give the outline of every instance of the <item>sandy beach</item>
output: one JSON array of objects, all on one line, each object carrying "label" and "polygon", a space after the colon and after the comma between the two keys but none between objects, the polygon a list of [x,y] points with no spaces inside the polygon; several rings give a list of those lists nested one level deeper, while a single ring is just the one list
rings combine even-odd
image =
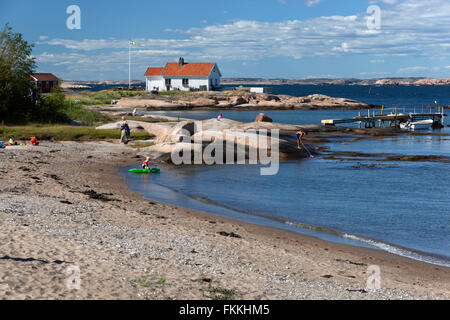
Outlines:
[{"label": "sandy beach", "polygon": [[[254,225],[152,201],[128,190],[128,186],[117,173],[119,167],[143,161],[135,149],[114,143],[43,142],[39,147],[9,147],[0,151],[0,299],[281,299],[450,299],[450,269],[405,258],[381,251],[332,243],[287,231]],[[368,267],[373,265],[380,266],[381,289],[367,291]],[[69,270],[80,270],[79,288],[71,286],[74,274]]]}]

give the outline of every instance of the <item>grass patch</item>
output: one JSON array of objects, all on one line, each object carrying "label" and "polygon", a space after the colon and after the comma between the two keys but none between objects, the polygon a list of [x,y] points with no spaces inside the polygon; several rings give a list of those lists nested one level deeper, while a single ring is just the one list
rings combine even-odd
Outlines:
[{"label": "grass patch", "polygon": [[113,118],[109,116],[95,110],[91,110],[87,109],[80,105],[74,104],[68,100],[68,104],[64,111],[65,113],[70,119],[78,121],[85,125],[90,126],[94,126],[96,125],[113,121]]},{"label": "grass patch", "polygon": [[211,295],[209,298],[210,298],[213,300],[233,300],[237,294],[238,292],[234,289],[227,289],[217,288],[213,288],[209,290],[209,291]]},{"label": "grass patch", "polygon": [[82,94],[72,95],[68,98],[72,100],[72,102],[81,105],[98,105],[111,104],[112,100],[119,100],[122,98],[147,95],[147,91],[125,90],[116,90],[105,90],[97,92],[82,92]]},{"label": "grass patch", "polygon": [[[92,141],[99,140],[120,139],[121,133],[119,130],[97,130],[91,127],[78,127],[63,125],[48,126],[42,125],[29,125],[27,126],[8,126],[0,127],[0,137],[3,141],[8,140],[10,136],[13,136],[15,140],[28,140],[33,136],[42,141],[46,140],[63,141]],[[132,132],[130,139],[143,140],[152,138],[153,136],[145,132]]]},{"label": "grass patch", "polygon": [[197,282],[198,282],[202,284],[207,284],[207,287],[203,289],[203,296],[212,300],[234,300],[238,294],[238,291],[235,289],[226,289],[218,287],[213,287],[213,279],[211,278],[205,277],[203,270],[200,270],[199,278],[192,281]]},{"label": "grass patch", "polygon": [[162,278],[155,282],[151,282],[147,277],[144,277],[138,280],[138,284],[143,287],[147,288],[153,285],[163,285],[166,283],[166,279],[164,278]]},{"label": "grass patch", "polygon": [[139,285],[146,288],[150,287],[152,284],[153,283],[149,281],[148,278],[145,277],[140,279],[139,278],[138,283]]}]

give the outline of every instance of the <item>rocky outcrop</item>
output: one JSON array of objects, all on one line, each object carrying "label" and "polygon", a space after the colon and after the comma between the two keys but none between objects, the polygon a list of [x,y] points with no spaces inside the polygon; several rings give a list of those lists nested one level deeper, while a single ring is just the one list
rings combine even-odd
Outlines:
[{"label": "rocky outcrop", "polygon": [[372,107],[364,103],[348,99],[340,98],[335,98],[316,94],[304,97],[295,97],[284,95],[254,94],[252,93],[233,95],[217,92],[215,93],[202,94],[194,95],[190,94],[182,95],[176,95],[171,98],[159,96],[151,98],[147,97],[124,98],[117,103],[117,107],[128,107],[132,108],[139,107],[144,107],[148,110],[177,110],[201,108],[252,110],[265,109],[269,110],[298,109],[367,109]]},{"label": "rocky outcrop", "polygon": [[[293,134],[298,127],[297,126],[279,125],[284,128],[279,136],[269,134],[268,129],[278,129],[275,123],[264,122],[259,124],[267,124],[272,126],[266,128],[255,122],[253,126],[240,122],[228,119],[216,120],[218,119],[209,119],[202,121],[184,121],[171,125],[170,129],[167,128],[168,124],[164,123],[166,130],[156,130],[154,123],[149,133],[157,135],[156,144],[147,148],[141,149],[142,155],[147,156],[154,160],[173,162],[173,154],[181,157],[189,153],[193,157],[194,152],[203,155],[213,146],[219,146],[223,153],[224,158],[228,149],[234,155],[236,150],[240,150],[245,153],[246,160],[251,156],[258,158],[263,155],[271,156],[273,152],[279,153],[279,159],[292,159],[306,157],[309,155],[303,150],[297,150]],[[203,161],[208,163],[208,159],[204,157]],[[275,150],[271,150],[273,146],[277,146]]]},{"label": "rocky outcrop", "polygon": [[185,141],[189,141],[191,136],[195,133],[195,121],[183,121],[176,124],[168,133],[163,135],[159,135],[156,140],[156,143],[165,143],[170,142],[177,143]]},{"label": "rocky outcrop", "polygon": [[272,118],[269,117],[263,113],[261,113],[256,117],[255,122],[273,122]]},{"label": "rocky outcrop", "polygon": [[414,82],[413,84],[416,85],[430,85],[434,86],[445,85],[450,85],[450,78],[439,79],[425,78],[426,79],[421,79]]},{"label": "rocky outcrop", "polygon": [[242,96],[234,96],[228,99],[228,103],[233,106],[244,104],[248,103],[249,101],[248,97],[247,99]]},{"label": "rocky outcrop", "polygon": [[200,97],[201,98],[197,98],[191,101],[189,101],[189,105],[193,106],[202,107],[214,106],[214,105],[218,104],[218,101],[216,99],[212,99]]},{"label": "rocky outcrop", "polygon": [[393,79],[380,79],[375,82],[375,85],[410,85],[431,86],[450,85],[450,78],[439,79],[431,78],[425,78],[414,81],[410,81]]},{"label": "rocky outcrop", "polygon": [[132,107],[136,107],[157,108],[166,109],[171,108],[175,108],[185,106],[181,103],[173,103],[169,101],[158,99],[136,98],[123,98],[116,104],[117,106]]}]

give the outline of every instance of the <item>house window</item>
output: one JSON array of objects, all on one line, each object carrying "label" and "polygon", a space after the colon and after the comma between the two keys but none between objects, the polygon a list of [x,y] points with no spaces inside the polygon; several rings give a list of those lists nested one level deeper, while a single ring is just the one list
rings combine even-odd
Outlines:
[{"label": "house window", "polygon": [[219,80],[215,79],[215,84],[216,88],[218,85],[218,81]]},{"label": "house window", "polygon": [[171,84],[171,79],[165,79],[165,82],[166,86],[170,86]]},{"label": "house window", "polygon": [[189,79],[185,78],[186,79],[182,79],[182,82],[183,86],[189,86]]}]

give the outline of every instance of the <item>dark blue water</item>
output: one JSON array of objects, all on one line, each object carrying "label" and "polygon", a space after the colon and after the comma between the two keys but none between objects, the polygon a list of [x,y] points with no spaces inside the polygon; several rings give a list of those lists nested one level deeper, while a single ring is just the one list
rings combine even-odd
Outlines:
[{"label": "dark blue water", "polygon": [[[423,105],[435,105],[435,100],[440,105],[450,105],[450,86],[369,86],[353,85],[349,86],[343,85],[276,85],[274,86],[268,86],[273,88],[273,94],[284,94],[294,96],[306,96],[312,94],[322,94],[333,97],[339,97],[351,99],[363,102],[369,104],[391,106],[395,105],[402,106],[415,106],[420,107]],[[263,87],[265,86],[254,85],[257,87]]]},{"label": "dark blue water", "polygon": [[[372,247],[436,264],[450,266],[450,164],[433,162],[369,161],[363,159],[356,161],[325,160],[323,156],[315,159],[280,163],[279,174],[272,176],[260,176],[260,167],[247,165],[219,166],[163,166],[161,175],[143,176],[130,175],[124,167],[121,172],[134,191],[142,192],[148,198],[246,221],[291,230],[316,236],[327,240]],[[335,151],[351,151],[369,153],[384,154],[431,155],[450,156],[450,127],[434,132],[445,135],[427,135],[413,136],[406,134],[395,137],[372,140],[347,141],[343,145],[340,140],[324,144]],[[278,111],[266,113],[277,122],[302,124],[319,123],[323,119],[328,119],[355,116],[359,111]],[[259,112],[247,111],[237,112],[223,112],[224,116],[238,120],[253,121]],[[182,117],[202,119],[217,115],[210,112],[184,112]]]},{"label": "dark blue water", "polygon": [[[230,119],[243,122],[251,122],[255,121],[256,117],[262,112],[271,117],[273,121],[278,123],[302,125],[313,124],[321,124],[321,120],[344,118],[350,118],[360,115],[367,115],[369,110],[300,110],[278,111],[269,110],[259,111],[244,111],[224,110],[220,112],[224,118]],[[217,118],[219,111],[156,111],[148,112],[148,114],[157,115],[161,115],[199,120]],[[422,107],[397,107],[398,113],[406,113],[422,112]],[[393,108],[384,108],[384,114],[388,114],[394,110]],[[437,109],[428,109],[424,108],[424,112],[428,113],[429,112],[436,113]],[[370,110],[370,115],[375,111],[378,115],[381,110]],[[353,124],[355,127],[357,124]]]}]

